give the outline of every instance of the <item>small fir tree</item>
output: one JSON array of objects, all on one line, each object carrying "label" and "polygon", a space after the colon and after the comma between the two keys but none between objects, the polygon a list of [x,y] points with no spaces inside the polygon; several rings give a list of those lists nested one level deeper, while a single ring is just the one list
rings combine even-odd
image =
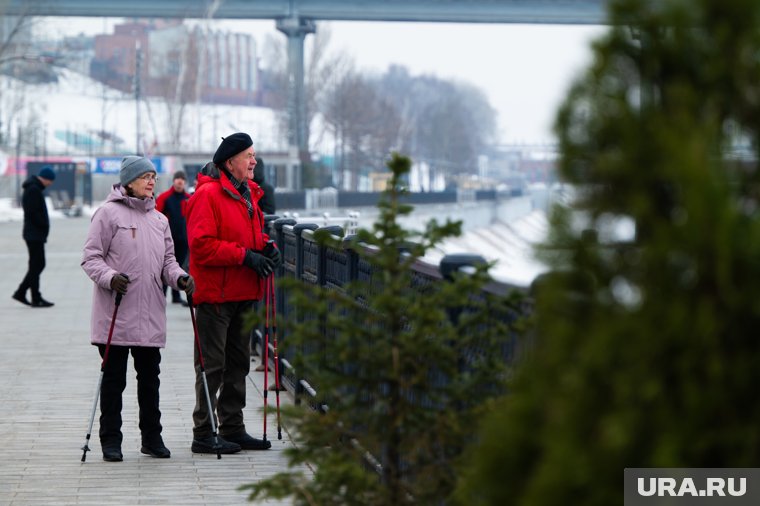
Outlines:
[{"label": "small fir tree", "polygon": [[481,268],[473,276],[457,276],[450,282],[419,283],[411,271],[416,261],[443,238],[460,233],[460,222],[428,223],[423,233],[414,233],[399,226],[398,218],[412,213],[412,207],[401,203],[403,179],[410,169],[410,159],[394,154],[388,165],[393,174],[380,205],[380,216],[371,231],[361,230],[352,244],[363,260],[370,263],[374,273],[368,282],[356,282],[340,290],[316,289],[294,283],[288,284],[292,303],[304,319],[288,322],[286,345],[300,352],[295,361],[297,375],[307,378],[320,394],[315,404],[328,406],[324,413],[298,406],[284,412],[289,430],[295,435],[297,446],[286,450],[291,466],[297,470],[307,464],[313,468],[313,476],[294,470],[247,486],[251,499],[294,497],[296,505],[372,505],[439,504],[449,497],[456,482],[461,454],[472,440],[470,431],[490,400],[502,391],[507,364],[502,352],[512,342],[507,317],[515,300],[499,297],[483,297],[488,268]]},{"label": "small fir tree", "polygon": [[[760,381],[760,223],[757,218],[758,172],[757,150],[760,137],[760,63],[760,3],[752,0],[613,1],[610,32],[595,44],[595,63],[571,91],[558,116],[561,176],[578,190],[573,204],[553,215],[551,237],[541,253],[555,271],[536,287],[536,346],[529,360],[520,366],[510,392],[487,422],[458,495],[470,504],[517,505],[621,505],[624,468],[631,467],[755,467],[760,460],[760,405],[757,386]],[[619,233],[625,224],[634,224],[634,235]]]}]

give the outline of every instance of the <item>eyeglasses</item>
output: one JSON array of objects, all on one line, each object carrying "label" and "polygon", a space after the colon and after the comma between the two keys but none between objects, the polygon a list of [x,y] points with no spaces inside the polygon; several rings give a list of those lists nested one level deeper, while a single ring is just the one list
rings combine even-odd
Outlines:
[{"label": "eyeglasses", "polygon": [[147,173],[143,175],[138,178],[146,182],[153,181],[157,182],[158,178],[156,174],[151,173]]}]

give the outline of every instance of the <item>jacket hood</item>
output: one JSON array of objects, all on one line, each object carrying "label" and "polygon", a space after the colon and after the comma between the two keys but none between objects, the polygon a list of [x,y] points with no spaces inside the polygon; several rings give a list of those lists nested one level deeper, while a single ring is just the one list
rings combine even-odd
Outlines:
[{"label": "jacket hood", "polygon": [[41,181],[39,180],[37,176],[33,175],[30,175],[22,184],[22,188],[26,189],[27,188],[33,185],[37,186],[41,189],[45,188]]},{"label": "jacket hood", "polygon": [[196,190],[201,186],[206,183],[210,182],[213,180],[220,180],[220,171],[216,165],[212,162],[208,162],[200,171],[197,178]]},{"label": "jacket hood", "polygon": [[[212,183],[219,183],[227,192],[231,194],[233,193],[233,187],[229,179],[226,177],[222,179],[220,169],[212,162],[208,162],[200,171],[197,180],[196,191],[205,184]],[[263,194],[263,192],[257,184],[250,180],[249,181],[249,186],[251,189],[251,195],[255,202],[259,200]],[[236,189],[234,192],[237,195]]]},{"label": "jacket hood", "polygon": [[155,209],[155,199],[153,198],[140,199],[127,195],[124,187],[119,184],[114,184],[109,194],[106,199],[105,203],[113,202],[117,202],[127,206],[136,210],[140,210],[147,212]]}]

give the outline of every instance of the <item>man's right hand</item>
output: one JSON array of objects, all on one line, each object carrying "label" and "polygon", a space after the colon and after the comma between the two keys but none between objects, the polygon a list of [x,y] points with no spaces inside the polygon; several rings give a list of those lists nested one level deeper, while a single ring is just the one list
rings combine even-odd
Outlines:
[{"label": "man's right hand", "polygon": [[274,267],[274,262],[262,254],[253,250],[249,249],[246,252],[243,263],[247,267],[253,269],[260,277],[265,278],[272,274]]},{"label": "man's right hand", "polygon": [[130,281],[125,275],[121,274],[117,274],[112,277],[110,284],[111,288],[118,293],[123,295],[127,293],[128,285]]},{"label": "man's right hand", "polygon": [[282,258],[280,252],[272,240],[267,242],[265,247],[262,253],[274,263],[274,267],[277,268],[282,264]]}]

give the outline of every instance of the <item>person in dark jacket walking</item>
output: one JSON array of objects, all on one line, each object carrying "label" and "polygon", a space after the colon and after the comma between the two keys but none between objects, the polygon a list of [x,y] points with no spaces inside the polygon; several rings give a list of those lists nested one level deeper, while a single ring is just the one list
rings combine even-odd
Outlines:
[{"label": "person in dark jacket walking", "polygon": [[[177,170],[173,176],[172,187],[158,196],[156,200],[156,210],[162,213],[168,218],[172,238],[174,242],[174,251],[176,260],[181,266],[185,267],[188,251],[188,247],[186,221],[184,215],[184,211],[185,201],[190,198],[190,194],[185,191],[186,181],[186,174],[181,170]],[[179,291],[172,289],[172,302],[186,304],[181,299]],[[163,289],[166,291],[166,284]]]},{"label": "person in dark jacket walking", "polygon": [[[193,438],[191,449],[194,453],[232,453],[242,450],[265,450],[271,447],[271,442],[254,438],[246,432],[242,411],[246,404],[246,377],[250,369],[250,339],[243,327],[244,316],[264,294],[264,281],[282,261],[276,247],[267,247],[268,237],[264,231],[264,219],[258,203],[264,191],[251,181],[256,163],[251,137],[244,133],[236,133],[224,138],[213,157],[213,162],[206,165],[198,179],[196,191],[187,203],[186,214],[190,252],[190,273],[197,282],[193,303],[197,305],[197,328],[203,354],[212,412],[208,411],[197,348],[195,352],[196,382],[196,402],[193,414]],[[210,417],[218,413],[219,447],[215,445]]]},{"label": "person in dark jacket walking", "polygon": [[263,191],[263,195],[259,201],[259,207],[266,215],[273,215],[276,211],[275,190],[274,186],[265,180],[265,165],[262,158],[256,157],[256,162],[253,176],[253,180]]},{"label": "person in dark jacket walking", "polygon": [[[53,169],[49,167],[43,167],[38,175],[29,177],[23,184],[22,204],[24,212],[23,237],[27,245],[29,255],[28,270],[20,285],[11,297],[23,304],[38,308],[50,307],[55,305],[42,297],[39,286],[40,276],[46,265],[45,256],[45,243],[49,234],[50,224],[45,199],[43,194],[44,190],[54,182],[56,175]],[[26,297],[27,290],[31,290],[31,303]]]}]

